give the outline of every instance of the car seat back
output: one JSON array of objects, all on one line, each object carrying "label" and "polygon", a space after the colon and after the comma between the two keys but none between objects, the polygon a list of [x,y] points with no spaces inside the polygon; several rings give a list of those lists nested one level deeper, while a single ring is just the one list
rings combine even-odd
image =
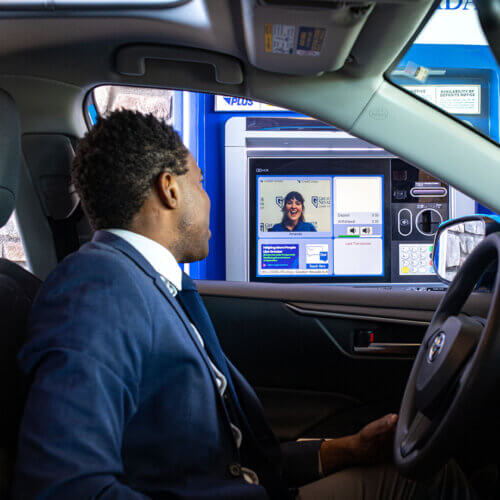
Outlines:
[{"label": "car seat back", "polygon": [[19,370],[17,363],[17,354],[25,339],[26,327],[30,309],[41,282],[33,275],[16,264],[5,259],[0,259],[0,391],[3,400],[0,412],[0,498],[8,498],[14,465],[18,431],[27,390],[27,381]]},{"label": "car seat back", "polygon": [[[0,409],[0,498],[8,498],[14,465],[18,431],[26,394],[27,382],[20,373],[17,363],[17,354],[24,341],[30,308],[41,282],[30,273],[18,265],[0,257],[0,393],[2,397]],[[15,209],[22,158],[21,145],[21,128],[19,114],[15,103],[11,96],[0,89],[0,227],[6,224]]]}]

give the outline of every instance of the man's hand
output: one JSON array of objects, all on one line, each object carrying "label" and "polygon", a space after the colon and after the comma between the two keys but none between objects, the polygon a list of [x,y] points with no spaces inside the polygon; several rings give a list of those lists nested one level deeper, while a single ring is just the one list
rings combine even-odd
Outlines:
[{"label": "man's hand", "polygon": [[324,475],[327,475],[350,466],[369,465],[383,462],[390,459],[392,451],[392,445],[394,432],[397,419],[397,415],[390,414],[367,425],[357,433],[353,435],[340,438],[327,440],[323,442],[320,450],[320,457]]}]

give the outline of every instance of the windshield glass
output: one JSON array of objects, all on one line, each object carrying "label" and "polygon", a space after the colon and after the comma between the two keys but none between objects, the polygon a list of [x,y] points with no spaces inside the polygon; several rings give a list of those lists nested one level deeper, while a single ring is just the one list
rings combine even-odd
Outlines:
[{"label": "windshield glass", "polygon": [[393,82],[424,99],[451,115],[466,123],[499,143],[499,102],[500,96],[499,83],[500,69],[489,47],[479,22],[476,8],[471,0],[443,0],[413,44],[390,76]]}]

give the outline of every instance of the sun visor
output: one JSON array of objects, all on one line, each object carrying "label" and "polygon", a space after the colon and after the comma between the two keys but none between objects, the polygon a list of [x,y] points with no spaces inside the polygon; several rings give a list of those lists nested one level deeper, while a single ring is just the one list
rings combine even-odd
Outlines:
[{"label": "sun visor", "polygon": [[22,160],[21,143],[21,130],[20,119],[16,104],[10,95],[4,91],[0,89],[0,227],[6,223],[14,210],[16,201],[19,180],[20,166]]},{"label": "sun visor", "polygon": [[343,66],[362,28],[373,9],[374,3],[322,2],[262,0],[242,0],[245,43],[250,63],[263,70],[296,75],[312,75],[339,69]]}]

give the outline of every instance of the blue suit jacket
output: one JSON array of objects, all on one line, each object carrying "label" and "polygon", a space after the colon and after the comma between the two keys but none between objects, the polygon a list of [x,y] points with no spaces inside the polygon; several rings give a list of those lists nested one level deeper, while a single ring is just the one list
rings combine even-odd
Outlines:
[{"label": "blue suit jacket", "polygon": [[[14,498],[131,500],[179,498],[200,499],[259,499],[288,496],[287,489],[251,485],[230,474],[230,466],[240,460],[221,397],[217,390],[206,352],[193,337],[188,318],[176,299],[171,296],[159,275],[140,253],[122,239],[109,233],[98,231],[93,240],[61,263],[43,285],[32,310],[27,341],[19,355],[20,367],[32,380],[21,425],[14,485]],[[229,364],[230,373],[240,402],[254,436],[243,435],[243,441],[253,439],[265,458],[256,467],[260,476],[271,478],[275,486],[281,483],[291,486],[318,479],[318,443],[295,443],[280,448],[267,424],[255,393],[237,370]]]}]

